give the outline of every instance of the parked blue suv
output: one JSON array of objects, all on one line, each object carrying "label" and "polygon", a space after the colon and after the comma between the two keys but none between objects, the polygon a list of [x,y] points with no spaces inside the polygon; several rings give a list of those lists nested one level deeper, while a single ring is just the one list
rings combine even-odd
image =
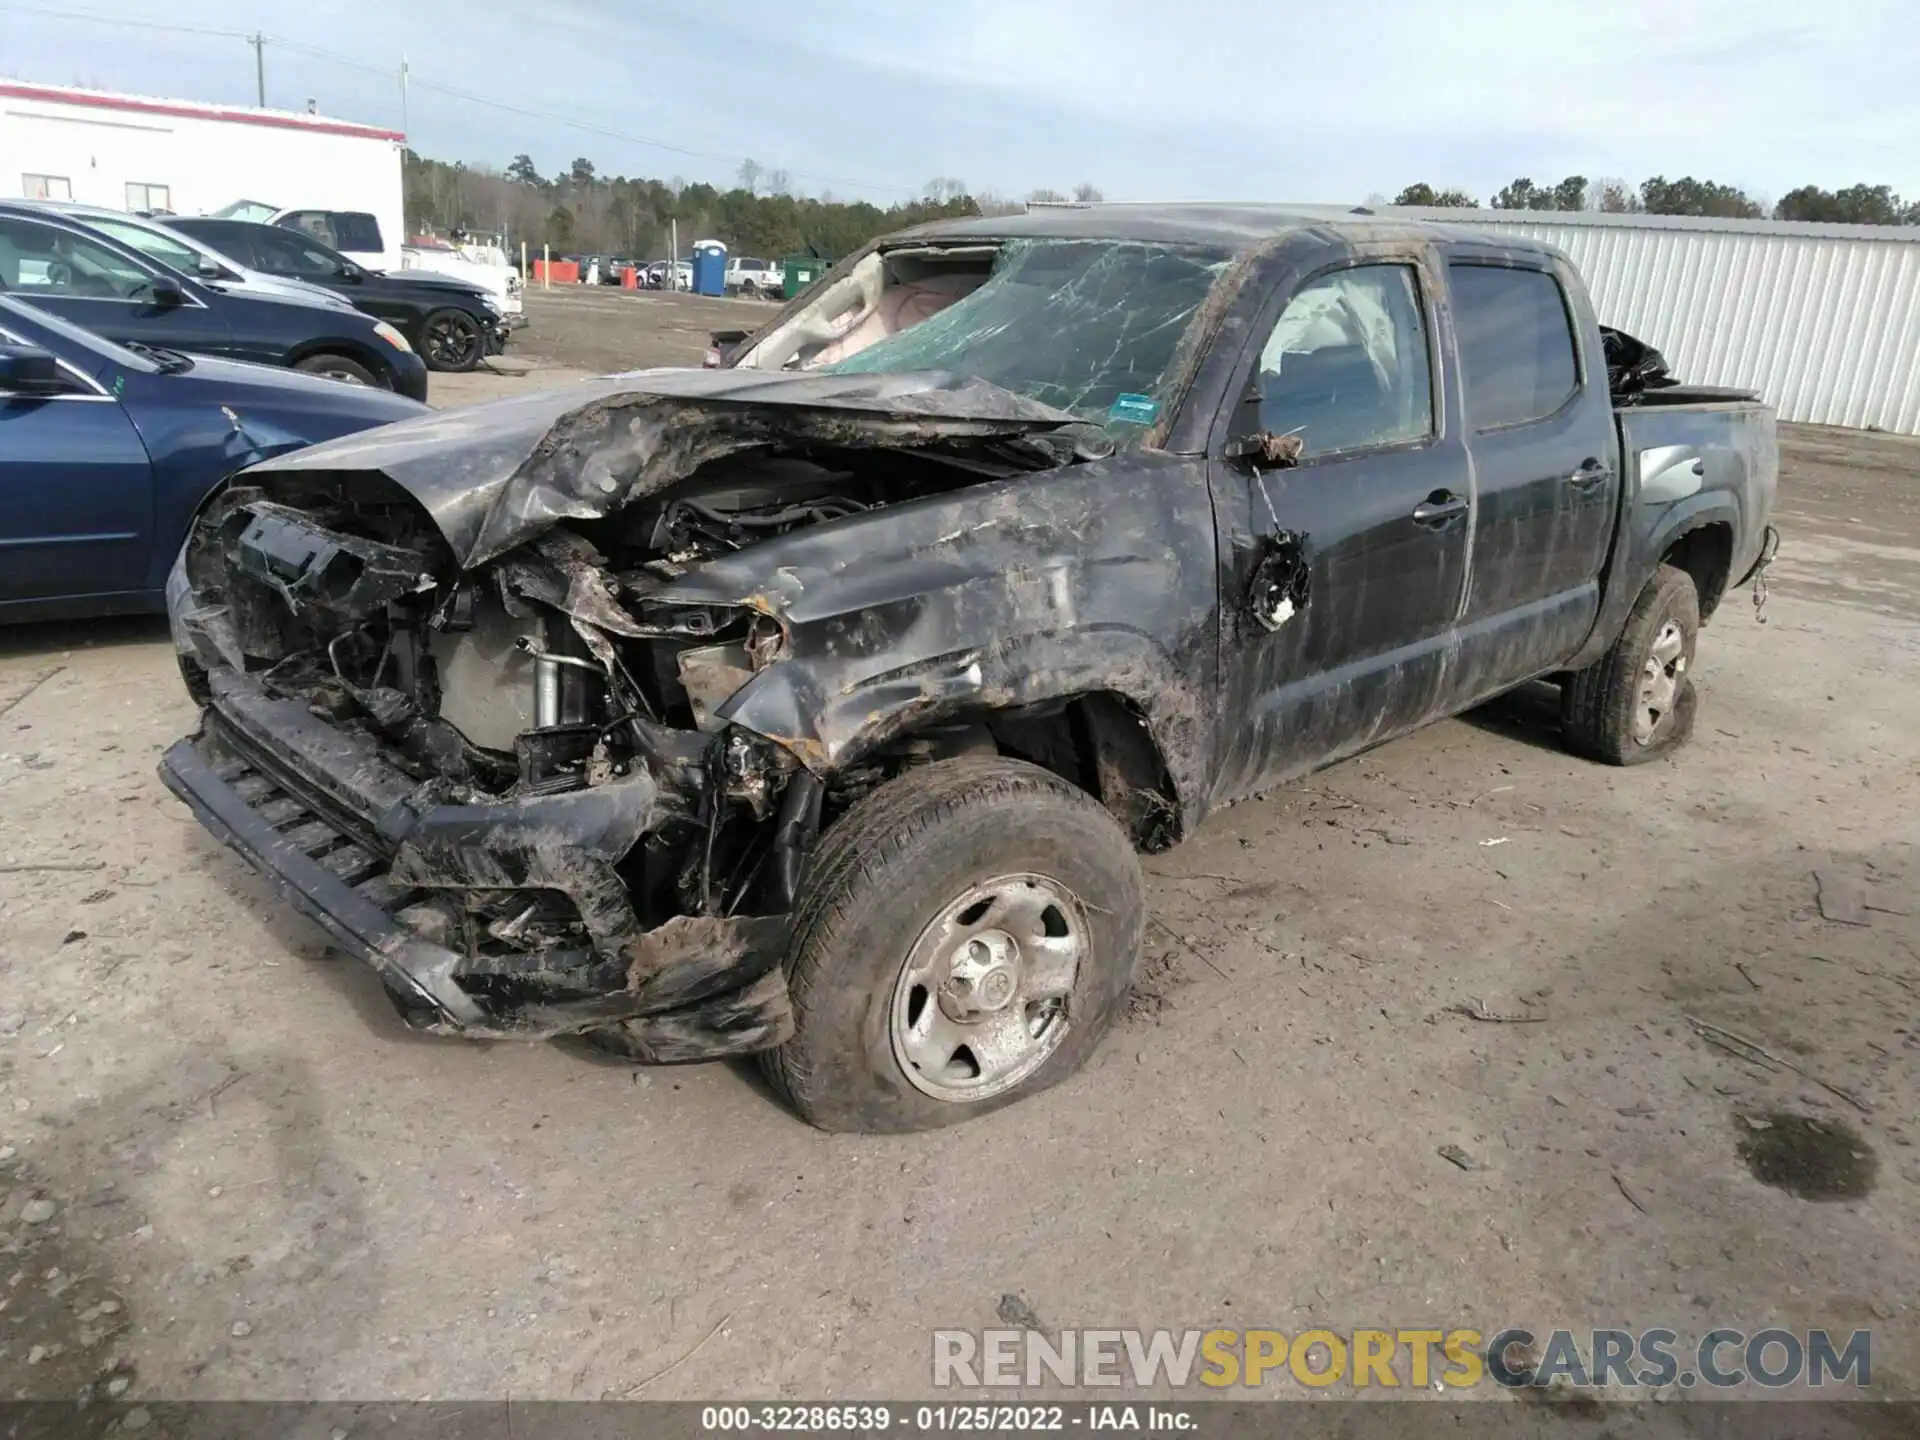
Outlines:
[{"label": "parked blue suv", "polygon": [[166,577],[196,510],[226,477],[247,464],[325,439],[428,413],[422,405],[377,388],[345,385],[308,375],[110,342],[33,306],[0,295],[0,622],[163,610]]},{"label": "parked blue suv", "polygon": [[337,380],[384,388],[421,402],[427,396],[427,367],[397,328],[318,295],[309,302],[238,279],[212,279],[183,273],[72,216],[27,202],[0,200],[0,293],[12,294],[114,340],[297,369]]}]

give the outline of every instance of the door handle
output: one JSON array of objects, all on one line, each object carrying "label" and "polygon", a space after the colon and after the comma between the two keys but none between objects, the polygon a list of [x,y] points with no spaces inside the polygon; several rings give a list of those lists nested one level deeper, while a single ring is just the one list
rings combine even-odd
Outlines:
[{"label": "door handle", "polygon": [[1464,514],[1469,508],[1469,500],[1445,490],[1435,490],[1412,511],[1412,519],[1417,524],[1436,529],[1443,528],[1456,516]]},{"label": "door handle", "polygon": [[1565,478],[1570,486],[1583,491],[1593,488],[1611,478],[1612,472],[1611,468],[1603,462],[1589,459]]}]

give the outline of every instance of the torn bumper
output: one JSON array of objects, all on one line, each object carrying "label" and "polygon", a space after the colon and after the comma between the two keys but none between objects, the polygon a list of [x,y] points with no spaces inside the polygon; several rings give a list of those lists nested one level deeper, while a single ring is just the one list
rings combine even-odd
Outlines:
[{"label": "torn bumper", "polygon": [[[678,917],[649,931],[640,928],[616,865],[657,821],[656,788],[644,772],[607,786],[482,804],[430,803],[430,792],[387,760],[376,740],[337,728],[231,672],[216,672],[200,733],[169,748],[159,765],[162,778],[213,835],[248,860],[279,892],[379,974],[403,1016],[422,1029],[526,1040],[613,1026],[617,1050],[659,1064],[770,1049],[791,1035],[792,1016],[780,963],[788,929],[784,917]],[[561,895],[591,942],[570,948],[514,949],[511,939],[459,921],[461,901]]]}]

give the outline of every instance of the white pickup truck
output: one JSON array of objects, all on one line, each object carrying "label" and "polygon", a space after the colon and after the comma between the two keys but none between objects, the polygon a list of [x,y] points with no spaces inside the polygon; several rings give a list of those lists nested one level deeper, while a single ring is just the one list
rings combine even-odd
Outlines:
[{"label": "white pickup truck", "polygon": [[731,257],[725,272],[724,283],[727,293],[748,298],[762,297],[777,298],[781,296],[784,284],[783,267],[776,261],[751,257]]}]

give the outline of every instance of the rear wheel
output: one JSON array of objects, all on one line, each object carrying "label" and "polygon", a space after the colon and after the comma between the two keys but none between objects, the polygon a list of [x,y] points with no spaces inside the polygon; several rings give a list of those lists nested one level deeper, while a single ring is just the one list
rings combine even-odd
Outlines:
[{"label": "rear wheel", "polygon": [[788,977],[797,1028],[789,1042],[761,1057],[767,1078],[806,1120],[831,1131],[896,1132],[934,1129],[997,1109],[1068,1076],[1086,1060],[1117,1013],[1138,955],[1143,921],[1142,879],[1131,845],[1112,816],[1091,797],[1048,771],[1001,757],[965,757],[910,770],[861,802],[821,839],[796,914]]},{"label": "rear wheel", "polygon": [[1691,675],[1700,622],[1695,582],[1685,571],[1663,564],[1639,596],[1619,637],[1609,651],[1591,666],[1566,676],[1561,688],[1562,732],[1570,748],[1606,763],[1624,765],[1642,763],[1674,750],[1691,735],[1697,699]]},{"label": "rear wheel", "polygon": [[446,308],[430,312],[421,326],[421,353],[430,370],[445,372],[471,371],[480,361],[487,347],[480,324],[470,315],[457,309]]},{"label": "rear wheel", "polygon": [[307,373],[352,384],[378,387],[380,383],[370,370],[354,360],[335,354],[320,354],[306,357],[295,364],[294,368]]}]

